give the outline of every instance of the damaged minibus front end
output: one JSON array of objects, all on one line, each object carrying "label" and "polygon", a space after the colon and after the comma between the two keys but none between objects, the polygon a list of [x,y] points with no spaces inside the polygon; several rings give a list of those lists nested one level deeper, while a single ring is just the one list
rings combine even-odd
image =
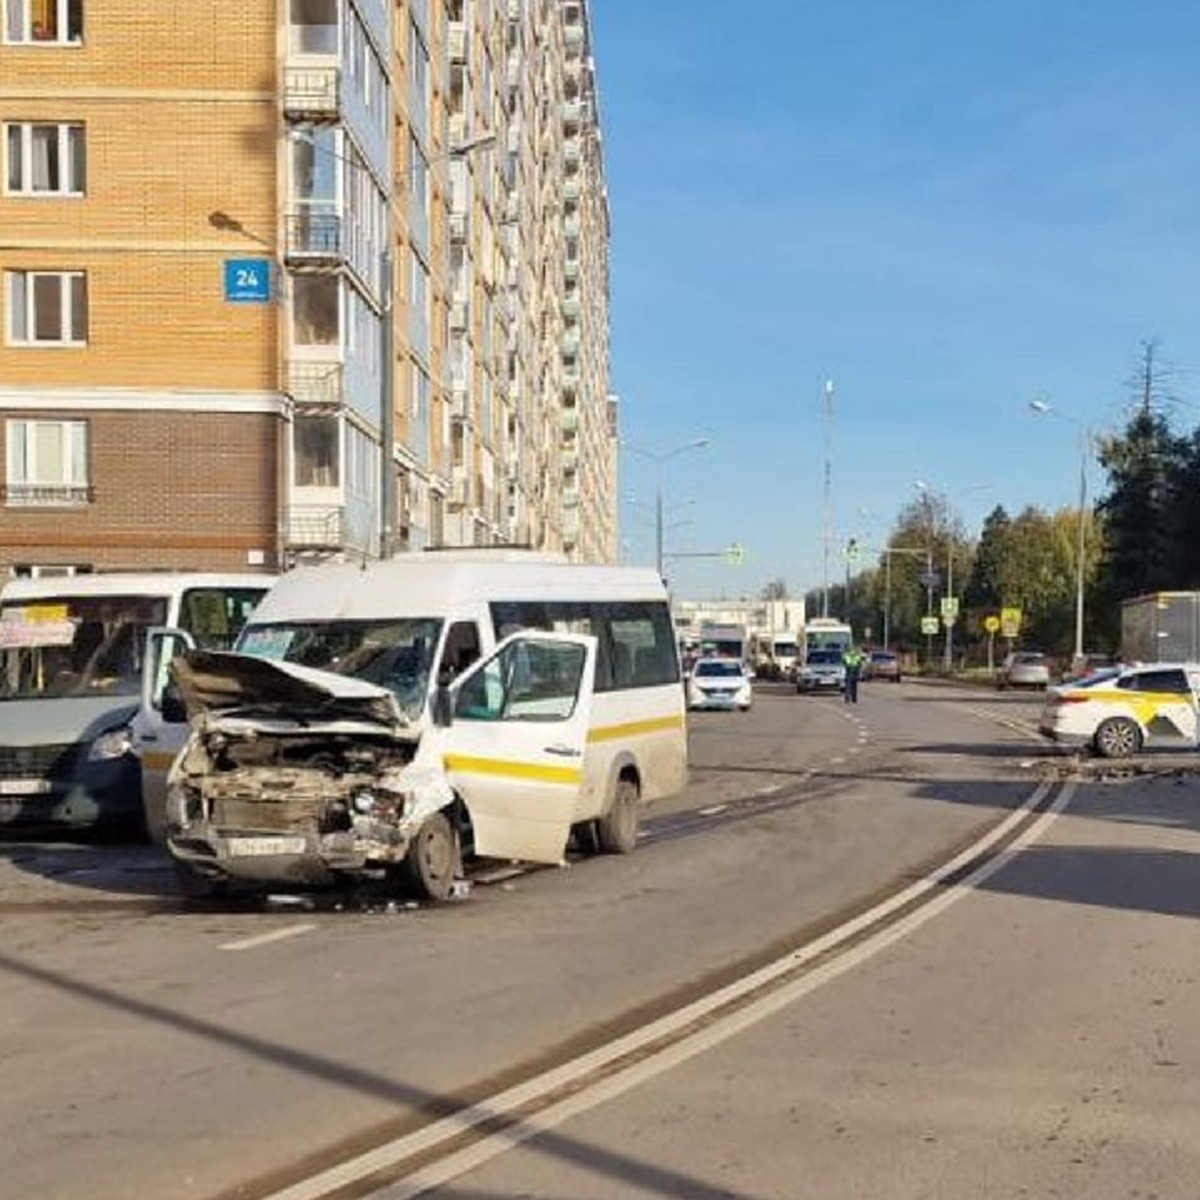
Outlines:
[{"label": "damaged minibus front end", "polygon": [[429,897],[445,898],[461,868],[457,829],[447,810],[453,809],[456,795],[442,770],[414,763],[419,738],[391,691],[355,678],[240,654],[190,650],[171,664],[178,697],[186,706],[192,730],[168,777],[165,846],[195,891],[231,883],[321,885],[341,880],[397,876]]}]

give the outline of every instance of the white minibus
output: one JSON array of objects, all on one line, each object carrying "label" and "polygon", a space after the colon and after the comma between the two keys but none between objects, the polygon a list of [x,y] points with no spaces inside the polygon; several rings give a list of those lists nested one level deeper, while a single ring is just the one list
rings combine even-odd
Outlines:
[{"label": "white minibus", "polygon": [[172,769],[167,791],[165,841],[184,878],[200,888],[239,880],[321,883],[352,876],[393,876],[433,899],[447,895],[464,855],[545,862],[561,861],[571,834],[588,851],[627,852],[634,847],[642,805],[682,789],[687,772],[684,697],[674,630],[663,583],[654,570],[577,564],[531,551],[441,551],[358,565],[330,564],[297,569],[282,577],[242,631],[233,655],[190,650],[190,639],[167,629],[152,634],[144,702],[164,725],[192,716],[190,735]]},{"label": "white minibus", "polygon": [[258,574],[115,572],[14,578],[0,588],[0,833],[95,829],[135,832],[142,823],[140,768],[133,750],[131,723],[138,709],[146,635],[150,628],[168,623],[185,630],[196,645],[216,649],[229,648],[273,577]]}]

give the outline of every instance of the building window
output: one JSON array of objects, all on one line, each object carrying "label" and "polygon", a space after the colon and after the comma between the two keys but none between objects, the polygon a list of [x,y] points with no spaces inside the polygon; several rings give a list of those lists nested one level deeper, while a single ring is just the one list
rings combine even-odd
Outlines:
[{"label": "building window", "polygon": [[317,487],[334,488],[339,486],[339,421],[334,416],[297,415],[294,420],[294,477],[296,487]]},{"label": "building window", "polygon": [[85,126],[76,124],[11,123],[5,125],[6,172],[6,190],[11,193],[73,195],[83,195],[86,183]]},{"label": "building window", "polygon": [[293,294],[293,343],[299,346],[335,346],[340,344],[339,279],[331,275],[294,275],[292,280]]},{"label": "building window", "polygon": [[294,52],[300,54],[332,55],[338,52],[337,0],[290,0],[291,45]]},{"label": "building window", "polygon": [[4,40],[10,43],[42,43],[77,44],[82,41],[82,24],[83,0],[4,0]]},{"label": "building window", "polygon": [[87,423],[82,421],[10,420],[6,422],[7,472],[5,495],[9,505],[86,504],[90,497],[88,475]]},{"label": "building window", "polygon": [[9,271],[5,273],[9,343],[17,345],[85,345],[87,340],[87,292],[86,275],[82,272],[45,272]]}]

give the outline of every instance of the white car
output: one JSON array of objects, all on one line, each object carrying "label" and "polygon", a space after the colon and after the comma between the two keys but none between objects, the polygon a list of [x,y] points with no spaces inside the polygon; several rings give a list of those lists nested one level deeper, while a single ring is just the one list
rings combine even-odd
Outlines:
[{"label": "white car", "polygon": [[803,664],[799,667],[796,677],[796,689],[798,693],[819,692],[841,692],[845,687],[846,673],[842,651],[838,649],[820,648],[809,651]]},{"label": "white car", "polygon": [[1044,735],[1068,744],[1090,746],[1104,758],[1123,758],[1136,753],[1145,746],[1195,748],[1200,742],[1200,663],[1157,663],[1098,672],[1073,684],[1049,689],[1038,726]]},{"label": "white car", "polygon": [[688,707],[692,709],[737,709],[747,712],[751,707],[753,698],[751,677],[744,664],[735,659],[710,657],[697,660],[686,681]]}]

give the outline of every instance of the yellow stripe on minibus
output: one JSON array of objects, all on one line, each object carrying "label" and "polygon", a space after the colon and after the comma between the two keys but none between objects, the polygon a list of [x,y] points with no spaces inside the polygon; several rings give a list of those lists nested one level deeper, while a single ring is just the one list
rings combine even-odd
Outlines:
[{"label": "yellow stripe on minibus", "polygon": [[445,755],[443,761],[446,770],[521,779],[527,779],[556,784],[576,784],[582,781],[582,770],[576,767],[552,766],[523,762],[459,755]]},{"label": "yellow stripe on minibus", "polygon": [[684,717],[678,713],[667,717],[652,718],[631,722],[593,728],[588,731],[588,743],[616,740],[621,738],[680,729],[684,727]]},{"label": "yellow stripe on minibus", "polygon": [[150,751],[142,750],[139,756],[143,767],[154,769],[166,769],[171,766],[176,756],[176,752],[166,751]]}]

